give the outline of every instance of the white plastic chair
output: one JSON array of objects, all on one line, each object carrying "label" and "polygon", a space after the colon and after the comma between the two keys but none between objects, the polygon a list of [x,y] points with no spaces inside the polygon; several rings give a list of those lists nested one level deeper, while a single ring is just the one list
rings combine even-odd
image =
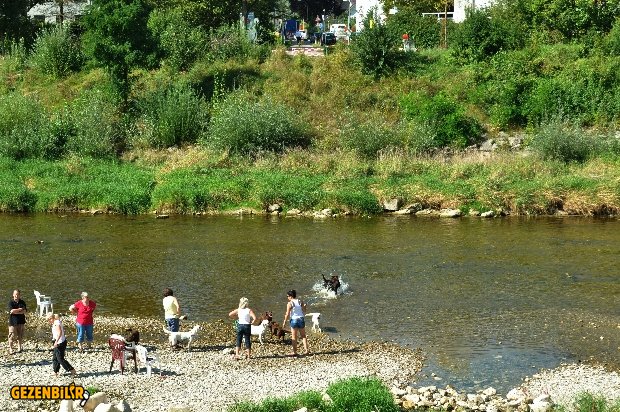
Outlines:
[{"label": "white plastic chair", "polygon": [[50,296],[43,295],[38,291],[34,290],[34,294],[36,299],[37,305],[36,311],[38,312],[41,317],[45,316],[49,313],[53,313],[53,303]]},{"label": "white plastic chair", "polygon": [[149,353],[145,346],[139,345],[135,345],[135,349],[138,358],[141,363],[145,364],[146,368],[146,375],[151,376],[152,367],[156,364],[161,376],[161,367],[158,356],[153,353]]}]

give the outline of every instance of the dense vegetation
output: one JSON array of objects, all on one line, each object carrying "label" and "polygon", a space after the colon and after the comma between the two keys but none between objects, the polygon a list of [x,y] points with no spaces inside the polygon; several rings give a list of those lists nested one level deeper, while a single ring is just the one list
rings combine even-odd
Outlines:
[{"label": "dense vegetation", "polygon": [[[275,42],[269,8],[256,1],[256,13],[264,23],[254,44],[236,26],[235,0],[225,8],[202,1],[93,0],[93,10],[81,22],[40,29],[36,35],[24,36],[25,26],[6,25],[0,11],[0,131],[0,211],[39,211],[99,208],[118,213],[142,213],[155,209],[186,213],[247,207],[262,209],[275,202],[287,209],[313,210],[325,207],[361,214],[381,213],[381,200],[394,197],[423,207],[533,214],[617,214],[620,207],[620,39],[619,0],[603,2],[552,0],[545,2],[505,0],[486,10],[471,11],[464,23],[447,25],[448,38],[442,40],[442,24],[404,3],[384,23],[370,12],[364,30],[356,34],[349,46],[341,44],[324,57],[290,56]],[[522,137],[524,150],[515,153],[500,146],[493,156],[483,156],[470,148],[490,138],[500,142],[503,135]],[[400,38],[407,31],[418,52],[403,52]],[[285,14],[288,4],[277,4]],[[447,39],[448,49],[437,47]]]}]

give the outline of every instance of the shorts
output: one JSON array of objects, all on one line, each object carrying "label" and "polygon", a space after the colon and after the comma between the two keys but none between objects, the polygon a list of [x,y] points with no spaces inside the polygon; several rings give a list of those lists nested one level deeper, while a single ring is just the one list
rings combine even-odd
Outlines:
[{"label": "shorts", "polygon": [[305,328],[305,318],[301,317],[297,317],[299,318],[292,318],[290,322],[291,329],[301,329]]},{"label": "shorts", "polygon": [[165,320],[169,331],[172,332],[179,332],[180,322],[178,318],[169,318]]},{"label": "shorts", "polygon": [[16,340],[20,341],[23,340],[24,332],[25,328],[25,324],[19,324],[15,325],[9,326],[9,330],[8,339],[11,340]]},{"label": "shorts", "polygon": [[93,340],[93,325],[81,325],[77,323],[76,322],[77,334],[77,342],[83,342],[85,337],[88,342],[92,342]]}]

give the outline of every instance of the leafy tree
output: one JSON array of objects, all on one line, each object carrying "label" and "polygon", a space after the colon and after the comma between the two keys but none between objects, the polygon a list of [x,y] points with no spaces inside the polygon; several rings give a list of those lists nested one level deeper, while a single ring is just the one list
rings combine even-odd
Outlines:
[{"label": "leafy tree", "polygon": [[440,43],[440,35],[442,26],[434,16],[423,16],[412,8],[408,8],[403,10],[399,9],[398,13],[388,16],[386,23],[396,37],[400,37],[403,33],[408,33],[411,39],[413,40],[416,47],[432,48],[437,47]]},{"label": "leafy tree", "polygon": [[154,61],[155,42],[147,26],[148,19],[151,8],[144,0],[94,0],[89,12],[84,18],[85,33],[83,38],[85,53],[108,71],[115,86],[126,104],[130,89],[129,73],[132,68],[152,65]]},{"label": "leafy tree", "polygon": [[30,40],[34,32],[34,27],[27,15],[29,9],[39,1],[33,0],[2,0],[0,3],[0,40],[5,38],[16,41],[22,38]]}]

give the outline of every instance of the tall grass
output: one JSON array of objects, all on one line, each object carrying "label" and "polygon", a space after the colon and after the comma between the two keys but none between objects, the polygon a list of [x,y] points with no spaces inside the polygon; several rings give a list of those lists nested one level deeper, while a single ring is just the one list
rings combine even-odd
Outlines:
[{"label": "tall grass", "polygon": [[588,392],[579,394],[577,398],[574,403],[575,409],[578,412],[620,412],[620,399],[613,402],[608,401],[605,397],[598,395],[594,395]]}]

